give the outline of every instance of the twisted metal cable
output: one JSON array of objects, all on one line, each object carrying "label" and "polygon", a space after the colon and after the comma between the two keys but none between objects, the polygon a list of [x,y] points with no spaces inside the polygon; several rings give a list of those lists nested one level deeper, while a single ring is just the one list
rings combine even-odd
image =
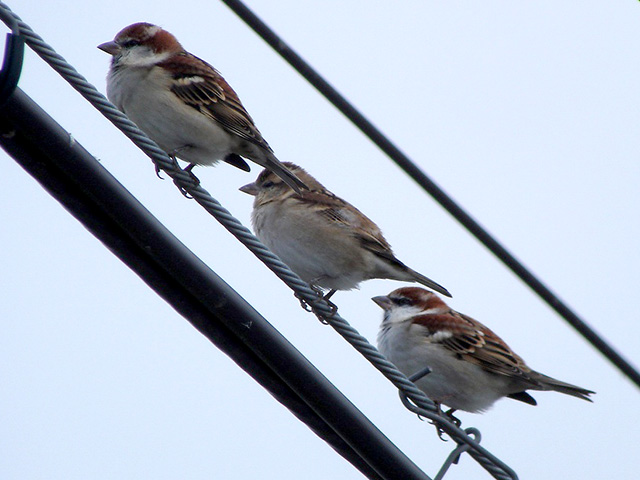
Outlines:
[{"label": "twisted metal cable", "polygon": [[0,17],[7,23],[8,18],[16,21],[30,48],[57,72],[90,103],[120,130],[151,159],[157,169],[165,171],[182,191],[187,193],[247,248],[293,291],[297,297],[306,303],[320,320],[330,325],[414,404],[410,410],[433,421],[457,443],[467,445],[469,454],[497,480],[518,479],[516,473],[455,424],[440,415],[434,402],[390,362],[354,328],[344,319],[336,313],[335,308],[296,274],[274,254],[238,220],[204,189],[191,174],[182,170],[175,160],[162,150],[62,57],[0,0]]}]

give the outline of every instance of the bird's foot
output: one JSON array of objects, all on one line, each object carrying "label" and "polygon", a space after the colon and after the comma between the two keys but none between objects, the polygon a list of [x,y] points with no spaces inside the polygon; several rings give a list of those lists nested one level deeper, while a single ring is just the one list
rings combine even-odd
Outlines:
[{"label": "bird's foot", "polygon": [[329,324],[326,320],[327,315],[317,313],[316,309],[313,307],[317,304],[321,304],[325,303],[329,305],[330,309],[329,318],[335,315],[338,309],[336,305],[329,301],[329,299],[335,292],[335,290],[331,290],[325,295],[321,288],[311,283],[311,288],[317,296],[317,300],[309,302],[296,293],[294,295],[299,301],[301,305],[306,311],[314,313],[323,324]]},{"label": "bird's foot", "polygon": [[195,185],[193,186],[197,186],[200,185],[200,180],[195,175],[192,170],[196,165],[192,163],[185,167],[184,171],[188,173],[191,179],[194,183]]},{"label": "bird's foot", "polygon": [[[462,422],[456,417],[453,414],[456,410],[452,408],[445,412],[441,408],[441,404],[436,403],[438,415],[446,419],[455,425],[455,426],[460,427]],[[446,432],[436,420],[433,423],[437,430],[438,436],[442,441],[447,441],[442,435]]]},{"label": "bird's foot", "polygon": [[[200,180],[195,175],[192,171],[196,164],[190,164],[182,170],[189,174],[190,179],[192,182],[194,188],[200,185]],[[193,198],[187,191],[185,188],[180,185],[174,180],[180,191],[185,197],[190,199]]]},{"label": "bird's foot", "polygon": [[296,292],[294,294],[295,298],[297,298],[300,303],[301,307],[306,311],[308,312],[312,312],[313,311],[311,307],[307,301],[303,298]]},{"label": "bird's foot", "polygon": [[338,307],[334,303],[330,301],[330,298],[336,293],[336,289],[331,289],[327,294],[323,296],[323,300],[327,303],[330,308],[330,315],[328,316],[333,316],[337,313]]},{"label": "bird's foot", "polygon": [[452,422],[452,423],[458,427],[460,427],[462,422],[460,422],[462,421],[453,415],[453,414],[456,410],[452,408],[442,414]]}]

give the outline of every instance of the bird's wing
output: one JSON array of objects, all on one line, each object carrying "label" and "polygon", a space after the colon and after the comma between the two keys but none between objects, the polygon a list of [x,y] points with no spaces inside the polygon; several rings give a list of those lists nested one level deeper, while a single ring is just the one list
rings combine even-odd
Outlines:
[{"label": "bird's wing", "polygon": [[308,204],[320,215],[330,222],[336,227],[348,230],[351,235],[357,239],[364,248],[390,261],[397,263],[390,246],[383,236],[378,226],[351,204],[330,192],[326,190],[313,190],[295,198],[299,202]]},{"label": "bird's wing", "polygon": [[220,74],[220,73],[207,63],[191,54],[184,52],[161,63],[160,66],[166,66],[173,74],[174,83],[171,87],[172,92],[188,105],[196,109],[217,122],[227,131],[253,143],[272,153],[272,150],[257,128],[235,92]]},{"label": "bird's wing", "polygon": [[488,372],[513,377],[518,377],[529,382],[533,385],[538,383],[528,375],[531,371],[520,357],[511,350],[496,334],[476,320],[451,309],[449,312],[440,314],[427,314],[417,317],[414,322],[427,328],[427,335],[431,335],[431,341],[438,343],[455,354],[460,358],[478,365]]},{"label": "bird's wing", "polygon": [[303,192],[303,194],[291,197],[297,202],[304,205],[311,211],[338,228],[353,229],[353,225],[352,220],[345,208],[350,205],[345,201],[324,189],[319,189],[312,186],[310,191]]}]

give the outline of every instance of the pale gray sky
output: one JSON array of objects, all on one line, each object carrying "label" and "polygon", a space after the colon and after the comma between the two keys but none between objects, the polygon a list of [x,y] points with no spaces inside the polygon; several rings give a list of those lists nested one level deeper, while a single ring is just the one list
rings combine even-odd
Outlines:
[{"label": "pale gray sky", "polygon": [[[252,0],[250,6],[478,220],[632,362],[640,366],[637,298],[640,275],[639,235],[640,119],[639,73],[640,4],[634,1],[438,2],[309,2]],[[0,479],[294,479],[362,478],[357,472],[162,301],[82,227],[3,152],[4,178],[0,199],[2,285],[0,291],[0,380]],[[231,83],[280,159],[301,164],[335,193],[351,201],[380,225],[402,261],[446,286],[454,295],[451,306],[480,320],[502,336],[534,369],[596,391],[593,404],[551,392],[535,393],[537,408],[505,399],[484,415],[459,414],[464,426],[476,426],[483,432],[483,445],[526,478],[635,478],[639,466],[636,427],[640,424],[639,391],[496,260],[296,74],[221,2],[84,1],[11,1],[8,5],[104,93],[109,57],[95,47],[135,20],[158,23],[176,35],[187,49],[216,66]],[[150,161],[29,50],[20,85],[204,261],[236,288],[431,477],[454,445],[438,441],[433,428],[404,409],[394,388],[329,328],[301,309],[287,288],[192,201],[181,196],[171,182],[157,179]],[[374,343],[382,313],[369,297],[387,293],[403,284],[390,281],[370,281],[359,290],[335,295],[342,315]],[[204,186],[248,226],[252,199],[236,190],[256,177],[224,165],[196,171]],[[471,458],[465,456],[446,479],[490,478]]]}]

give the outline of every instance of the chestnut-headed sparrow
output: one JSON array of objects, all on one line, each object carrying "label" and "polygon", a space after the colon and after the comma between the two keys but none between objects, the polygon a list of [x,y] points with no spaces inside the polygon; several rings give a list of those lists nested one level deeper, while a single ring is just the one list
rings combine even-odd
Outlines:
[{"label": "chestnut-headed sparrow", "polygon": [[378,337],[378,349],[406,375],[410,376],[428,367],[431,371],[414,382],[430,398],[439,405],[444,404],[455,410],[481,412],[490,408],[495,401],[503,397],[508,397],[536,406],[536,400],[525,390],[552,390],[590,401],[588,396],[595,392],[554,379],[532,370],[492,331],[476,320],[453,310],[434,293],[418,287],[406,287],[395,290],[386,296],[378,296],[371,299],[385,311]]},{"label": "chestnut-headed sparrow", "polygon": [[327,299],[337,290],[349,290],[357,287],[360,282],[371,279],[389,279],[420,283],[445,295],[450,296],[449,292],[438,284],[408,267],[398,260],[376,224],[349,203],[336,196],[300,167],[286,161],[284,165],[300,178],[310,188],[298,195],[293,192],[277,177],[267,170],[262,171],[255,182],[244,186],[240,190],[255,197],[252,215],[252,222],[257,237],[306,282],[314,286],[330,289]]},{"label": "chestnut-headed sparrow", "polygon": [[248,172],[250,168],[242,156],[274,172],[296,191],[307,186],[283,167],[243,106],[235,92],[217,70],[199,58],[187,52],[172,34],[157,26],[147,23],[136,23],[125,28],[117,34],[114,40],[102,44],[97,47],[113,56],[107,79],[107,95],[110,101],[130,118],[134,123],[171,156],[178,157],[190,163],[189,171],[196,165],[212,165],[221,160]]}]

